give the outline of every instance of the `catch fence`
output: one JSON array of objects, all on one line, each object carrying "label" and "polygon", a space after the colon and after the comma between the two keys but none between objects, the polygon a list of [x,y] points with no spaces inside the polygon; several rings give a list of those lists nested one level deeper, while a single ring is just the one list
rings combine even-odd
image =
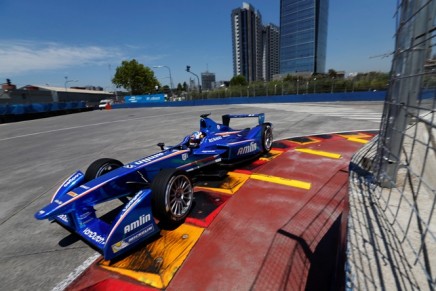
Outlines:
[{"label": "catch fence", "polygon": [[425,1],[405,0],[399,2],[396,17],[396,40],[389,87],[385,103],[379,135],[353,156],[350,167],[350,206],[349,229],[347,249],[347,288],[357,290],[372,290],[381,288],[383,290],[436,290],[436,256],[436,130],[435,110],[436,100],[436,1]]}]

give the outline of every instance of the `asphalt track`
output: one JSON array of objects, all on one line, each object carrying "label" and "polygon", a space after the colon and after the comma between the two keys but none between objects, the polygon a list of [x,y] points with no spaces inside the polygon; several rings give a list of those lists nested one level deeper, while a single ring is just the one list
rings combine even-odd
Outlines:
[{"label": "asphalt track", "polygon": [[336,102],[335,103],[261,104],[164,108],[122,109],[103,111],[95,111],[0,125],[0,183],[1,187],[0,204],[0,290],[42,290],[63,289],[98,256],[96,252],[59,226],[45,221],[38,221],[33,218],[33,214],[46,204],[60,183],[70,174],[77,169],[85,170],[89,163],[101,157],[111,157],[127,162],[158,151],[157,142],[164,142],[170,145],[177,143],[186,135],[199,128],[199,114],[212,113],[212,117],[218,120],[223,113],[250,113],[265,112],[267,121],[274,124],[274,136],[276,140],[290,137],[344,131],[378,129],[383,102]]}]

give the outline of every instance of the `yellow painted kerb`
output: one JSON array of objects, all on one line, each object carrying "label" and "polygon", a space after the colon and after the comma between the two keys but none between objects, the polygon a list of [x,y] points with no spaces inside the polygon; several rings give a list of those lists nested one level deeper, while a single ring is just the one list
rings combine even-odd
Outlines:
[{"label": "yellow painted kerb", "polygon": [[[205,229],[186,224],[182,224],[176,229],[171,231],[167,230],[161,230],[161,237],[155,241],[150,243],[143,248],[139,249],[133,254],[123,259],[112,264],[108,261],[103,260],[99,265],[103,268],[107,269],[122,275],[127,276],[144,283],[159,289],[166,288],[177,271],[180,267]],[[144,270],[156,269],[157,273],[151,273]],[[155,266],[159,260],[159,267]]]},{"label": "yellow painted kerb", "polygon": [[196,189],[213,189],[213,192],[214,191],[230,195],[232,195],[237,192],[242,185],[248,180],[249,176],[248,174],[245,174],[233,172],[227,172],[227,177],[219,187],[220,188],[205,186],[207,185],[196,186]]},{"label": "yellow painted kerb", "polygon": [[255,174],[255,173],[250,175],[250,178],[257,180],[273,183],[279,184],[282,185],[294,187],[309,190],[311,187],[311,183],[306,182],[297,180],[290,179],[274,176],[259,174]]},{"label": "yellow painted kerb", "polygon": [[349,141],[356,142],[364,144],[368,143],[368,140],[363,139],[359,138],[348,138]]},{"label": "yellow painted kerb", "polygon": [[328,152],[304,148],[297,148],[296,151],[301,152],[307,153],[310,154],[322,156],[330,158],[338,159],[341,158],[341,154]]}]

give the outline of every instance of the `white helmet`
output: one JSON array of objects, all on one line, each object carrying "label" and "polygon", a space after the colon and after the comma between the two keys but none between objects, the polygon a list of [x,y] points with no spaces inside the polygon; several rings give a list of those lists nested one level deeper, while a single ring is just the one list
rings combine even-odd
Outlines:
[{"label": "white helmet", "polygon": [[192,147],[198,147],[201,141],[204,136],[204,134],[203,133],[199,131],[196,131],[192,133],[189,140],[189,146]]}]

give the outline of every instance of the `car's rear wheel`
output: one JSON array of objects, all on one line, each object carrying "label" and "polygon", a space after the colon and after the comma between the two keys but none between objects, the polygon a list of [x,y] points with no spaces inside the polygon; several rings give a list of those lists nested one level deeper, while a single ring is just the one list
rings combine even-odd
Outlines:
[{"label": "car's rear wheel", "polygon": [[151,186],[152,192],[152,210],[155,217],[163,224],[173,226],[182,223],[188,215],[193,205],[193,188],[192,183],[185,171],[174,169],[162,169],[154,179]]},{"label": "car's rear wheel", "polygon": [[262,125],[262,139],[263,153],[266,153],[270,151],[272,147],[273,139],[273,134],[271,125],[267,123],[266,123]]},{"label": "car's rear wheel", "polygon": [[85,181],[89,181],[101,176],[115,169],[123,166],[123,163],[117,160],[109,158],[103,158],[97,160],[90,164],[88,168],[85,173]]}]

